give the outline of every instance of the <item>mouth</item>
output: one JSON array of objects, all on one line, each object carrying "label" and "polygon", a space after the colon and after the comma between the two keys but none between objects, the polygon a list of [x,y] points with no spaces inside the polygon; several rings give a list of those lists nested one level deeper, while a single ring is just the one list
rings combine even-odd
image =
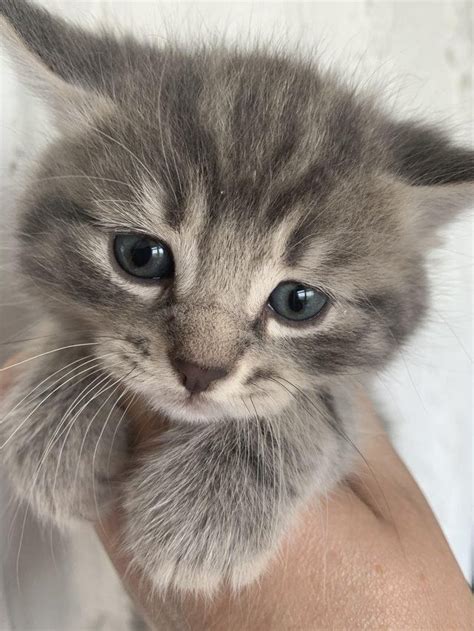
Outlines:
[{"label": "mouth", "polygon": [[222,405],[215,401],[210,396],[205,393],[181,393],[177,396],[175,395],[170,399],[160,396],[157,407],[163,411],[171,419],[192,422],[208,422],[218,420],[227,415]]},{"label": "mouth", "polygon": [[206,414],[212,411],[216,411],[216,403],[209,399],[209,397],[202,393],[192,393],[186,396],[185,396],[181,403],[184,410],[185,410],[189,413],[195,413],[201,415]]},{"label": "mouth", "polygon": [[191,394],[185,396],[184,399],[184,404],[188,407],[192,407],[201,405],[206,402],[206,397],[204,394],[200,393],[189,393]]}]

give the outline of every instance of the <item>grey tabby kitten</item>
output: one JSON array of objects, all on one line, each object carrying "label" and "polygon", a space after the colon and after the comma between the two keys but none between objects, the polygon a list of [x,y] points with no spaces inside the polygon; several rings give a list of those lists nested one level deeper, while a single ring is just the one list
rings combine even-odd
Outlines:
[{"label": "grey tabby kitten", "polygon": [[[17,492],[42,517],[61,525],[79,517],[93,518],[114,500],[122,503],[125,515],[124,545],[159,590],[173,588],[211,594],[224,583],[237,590],[257,578],[277,551],[280,540],[310,496],[327,492],[352,471],[359,422],[352,406],[356,388],[387,363],[423,319],[427,303],[425,257],[438,229],[470,204],[474,174],[473,152],[453,145],[440,131],[417,123],[392,121],[374,101],[317,69],[312,62],[263,51],[246,52],[215,46],[189,49],[140,43],[129,37],[83,31],[22,0],[0,0],[1,32],[22,77],[51,107],[60,134],[44,154],[27,187],[21,208],[17,255],[28,293],[36,298],[40,344],[35,358],[25,363],[22,378],[4,404],[0,428],[2,460]],[[166,417],[170,424],[157,449],[144,455],[130,475],[121,477],[129,446],[127,406],[135,395]]]}]

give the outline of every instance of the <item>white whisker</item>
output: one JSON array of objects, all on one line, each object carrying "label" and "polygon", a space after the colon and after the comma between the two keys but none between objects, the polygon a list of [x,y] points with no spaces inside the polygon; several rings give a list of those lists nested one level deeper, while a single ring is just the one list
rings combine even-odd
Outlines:
[{"label": "white whisker", "polygon": [[[42,404],[46,401],[61,388],[68,383],[77,377],[78,375],[74,375],[62,383],[48,394],[27,416],[15,429],[9,437],[0,447],[0,451],[8,444],[13,437],[24,425],[31,417]],[[84,370],[86,371],[90,370],[90,367]],[[78,374],[84,374],[81,372]]]},{"label": "white whisker", "polygon": [[[21,404],[43,385],[59,373],[78,363],[80,364],[71,370],[47,387],[51,387],[57,384],[63,378],[67,376],[79,368],[81,368],[98,359],[102,359],[114,353],[110,353],[99,357],[92,355],[87,355],[72,362],[54,372],[44,379],[30,391],[11,409],[7,413],[0,421],[0,424],[4,422],[13,412],[21,406]],[[48,389],[46,388],[36,396],[43,394]]]},{"label": "white whisker", "polygon": [[[102,522],[100,516],[99,505],[98,507],[96,488],[95,464],[98,450],[101,439],[111,418],[112,414],[117,408],[120,401],[128,392],[124,391],[119,396],[115,402],[112,406],[110,411],[105,420],[101,431],[98,437],[95,448],[93,453],[92,462],[92,476],[93,494],[96,513],[98,517],[101,528],[103,528]],[[113,394],[119,389],[121,384],[119,383],[115,389],[112,394]],[[109,451],[109,457],[111,452],[111,448]]]},{"label": "white whisker", "polygon": [[98,342],[92,342],[90,343],[82,343],[71,345],[64,346],[56,349],[50,350],[32,357],[26,359],[15,363],[0,369],[0,372],[3,372],[17,366],[22,365],[28,362],[48,355],[57,352],[68,349],[82,347],[87,346],[91,346],[101,344]]}]

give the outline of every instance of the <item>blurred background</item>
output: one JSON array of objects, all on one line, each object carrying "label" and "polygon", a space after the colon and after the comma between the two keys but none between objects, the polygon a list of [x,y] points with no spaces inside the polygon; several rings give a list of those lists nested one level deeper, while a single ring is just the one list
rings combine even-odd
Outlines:
[{"label": "blurred background", "polygon": [[[91,27],[98,22],[115,25],[158,43],[170,37],[188,42],[218,35],[243,44],[262,39],[291,48],[297,46],[320,58],[324,67],[334,67],[350,80],[374,86],[383,102],[390,105],[396,113],[444,122],[458,140],[473,143],[473,7],[469,1],[455,0],[415,2],[370,0],[347,2],[146,2],[38,0],[41,4],[63,16]],[[425,326],[375,384],[374,396],[389,422],[394,443],[428,499],[467,579],[471,580],[473,406],[472,395],[472,290],[473,238],[472,214],[451,227],[429,261],[433,292],[432,309]],[[0,470],[0,630],[124,630],[128,628],[128,604],[120,586],[92,533],[85,526],[63,539],[53,531],[42,532],[32,518],[21,509],[12,522],[9,495]],[[52,133],[42,107],[19,84],[4,53],[0,55],[0,360],[7,357],[10,341],[28,336],[28,326],[34,318],[26,298],[18,294],[10,269],[15,198],[29,164]]]}]

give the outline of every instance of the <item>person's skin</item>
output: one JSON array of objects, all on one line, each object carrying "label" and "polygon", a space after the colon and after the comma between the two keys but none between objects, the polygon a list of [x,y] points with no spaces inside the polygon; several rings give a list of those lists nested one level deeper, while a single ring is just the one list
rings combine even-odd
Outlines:
[{"label": "person's skin", "polygon": [[[128,591],[152,628],[170,630],[212,631],[309,631],[321,629],[349,630],[362,629],[430,630],[473,629],[473,612],[471,592],[427,503],[413,479],[389,443],[366,396],[361,394],[360,401],[366,421],[365,440],[355,476],[326,498],[314,498],[284,541],[280,553],[259,582],[236,595],[224,589],[212,600],[169,595],[164,599],[155,594],[145,578],[129,570],[129,561],[116,543],[120,538],[120,507],[96,526],[97,534]],[[161,422],[137,404],[131,412],[136,421],[137,449],[146,449],[151,435]],[[0,392],[9,387],[18,372],[17,368],[0,373]]]}]

